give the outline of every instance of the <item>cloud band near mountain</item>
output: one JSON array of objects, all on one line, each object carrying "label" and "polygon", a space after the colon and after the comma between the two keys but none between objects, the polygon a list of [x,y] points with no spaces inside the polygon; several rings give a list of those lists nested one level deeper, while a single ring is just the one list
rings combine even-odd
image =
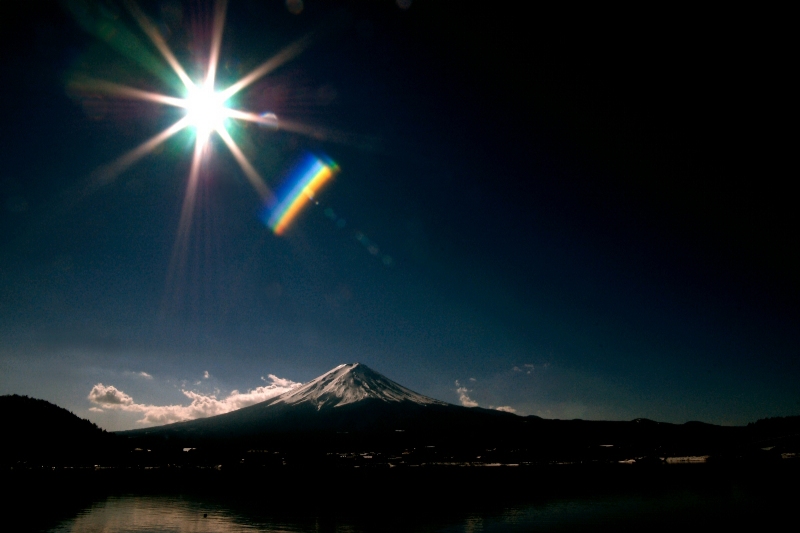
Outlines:
[{"label": "cloud band near mountain", "polygon": [[268,384],[243,393],[235,390],[220,400],[214,395],[208,395],[182,389],[183,394],[192,401],[189,405],[150,405],[138,403],[130,396],[112,385],[106,386],[98,382],[90,391],[88,398],[94,405],[90,410],[96,412],[102,412],[108,410],[118,410],[141,413],[145,416],[136,423],[145,424],[164,424],[212,416],[229,412],[261,402],[284,393],[300,385],[299,383],[270,374]]}]

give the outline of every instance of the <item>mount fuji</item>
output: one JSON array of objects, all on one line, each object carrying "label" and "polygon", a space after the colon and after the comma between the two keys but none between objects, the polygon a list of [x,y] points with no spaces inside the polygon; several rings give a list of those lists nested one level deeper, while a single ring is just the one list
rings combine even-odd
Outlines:
[{"label": "mount fuji", "polygon": [[420,405],[448,405],[447,403],[418,394],[400,385],[360,363],[343,364],[316,378],[308,383],[265,402],[269,405],[301,405],[306,404],[315,406],[317,410],[334,408],[367,400],[379,400],[385,402],[409,402]]},{"label": "mount fuji", "polygon": [[131,437],[164,438],[190,445],[200,442],[224,442],[241,441],[267,443],[275,440],[318,438],[352,439],[359,437],[376,437],[440,439],[475,438],[481,434],[505,432],[511,427],[518,427],[531,418],[494,410],[457,406],[416,393],[360,363],[341,365],[299,387],[260,403],[221,415],[149,428],[118,432],[118,434]]}]

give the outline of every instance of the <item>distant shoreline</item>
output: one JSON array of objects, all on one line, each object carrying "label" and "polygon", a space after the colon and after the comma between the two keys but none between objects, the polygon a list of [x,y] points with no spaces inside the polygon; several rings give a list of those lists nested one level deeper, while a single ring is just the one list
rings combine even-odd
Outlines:
[{"label": "distant shoreline", "polygon": [[48,487],[54,490],[75,484],[84,487],[100,487],[104,490],[217,490],[235,491],[238,484],[249,487],[258,480],[268,484],[277,482],[285,488],[306,486],[322,479],[333,479],[350,487],[362,487],[364,493],[368,495],[376,483],[386,489],[413,486],[420,492],[435,491],[440,486],[455,486],[464,482],[477,491],[504,493],[503,484],[514,482],[514,491],[535,492],[543,489],[569,491],[574,487],[584,490],[612,490],[635,486],[653,487],[689,483],[725,484],[730,483],[778,483],[786,479],[786,487],[793,487],[800,474],[800,460],[786,460],[778,463],[754,464],[673,464],[651,465],[606,464],[602,463],[471,467],[448,465],[427,465],[391,468],[358,468],[348,467],[320,468],[312,466],[288,466],[264,468],[249,468],[223,465],[206,467],[188,466],[134,467],[79,467],[17,468],[0,470],[0,479],[15,486],[41,489]]}]

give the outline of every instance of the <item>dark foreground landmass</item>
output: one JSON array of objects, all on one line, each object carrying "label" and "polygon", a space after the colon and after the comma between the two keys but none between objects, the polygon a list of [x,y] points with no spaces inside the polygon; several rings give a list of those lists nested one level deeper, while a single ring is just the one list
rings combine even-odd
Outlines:
[{"label": "dark foreground landmass", "polygon": [[283,435],[274,439],[188,440],[148,435],[133,438],[106,432],[49,402],[16,396],[0,396],[0,413],[10,422],[0,444],[0,483],[11,491],[4,501],[17,530],[47,531],[109,502],[142,497],[150,502],[191,500],[239,516],[259,516],[289,523],[314,517],[320,524],[346,523],[354,531],[439,531],[429,524],[462,523],[477,515],[491,523],[517,509],[534,515],[544,509],[583,509],[568,520],[578,530],[649,531],[701,526],[737,530],[772,528],[792,518],[800,492],[800,417],[766,419],[741,427],[723,427],[700,423],[666,424],[641,419],[622,423],[526,419],[523,433],[512,431],[479,434],[471,441],[465,433],[373,432],[313,432]]},{"label": "dark foreground landmass", "polygon": [[224,470],[228,472],[274,472],[287,468],[319,470],[368,469],[387,470],[426,467],[459,468],[523,467],[557,465],[596,465],[651,466],[686,463],[706,463],[720,466],[786,464],[800,461],[800,417],[770,418],[741,427],[727,427],[696,422],[669,424],[643,419],[620,421],[548,420],[518,417],[474,417],[466,424],[445,427],[409,426],[403,432],[384,428],[377,430],[340,431],[336,428],[254,435],[229,439],[205,438],[201,435],[137,434],[130,436],[109,433],[63,409],[46,401],[19,396],[1,396],[0,409],[6,428],[0,443],[0,467],[4,469],[27,470],[75,468]]}]

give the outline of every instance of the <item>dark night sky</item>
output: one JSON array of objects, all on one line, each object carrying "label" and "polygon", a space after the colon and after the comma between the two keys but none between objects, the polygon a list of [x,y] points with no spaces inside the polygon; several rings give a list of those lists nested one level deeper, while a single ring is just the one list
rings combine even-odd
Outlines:
[{"label": "dark night sky", "polygon": [[[238,145],[274,191],[305,153],[325,154],[342,169],[281,237],[258,220],[259,198],[219,137],[205,163],[183,268],[169,270],[194,142],[186,130],[102,186],[92,186],[96,171],[176,121],[181,113],[165,106],[78,91],[73,84],[82,74],[174,96],[179,82],[122,4],[73,2],[28,4],[17,17],[3,17],[0,167],[0,392],[43,397],[111,429],[134,428],[150,406],[189,406],[187,391],[224,400],[281,380],[306,381],[341,363],[360,361],[423,395],[554,418],[692,420],[731,424],[800,412],[798,224],[790,142],[796,105],[787,13],[700,11],[667,7],[633,11],[532,8],[415,0],[407,10],[392,2],[307,2],[298,15],[281,2],[230,2],[222,43],[219,84],[232,83],[296,39],[315,32],[308,50],[235,96],[235,106],[335,133],[319,138],[251,124],[233,129]],[[212,3],[167,1],[141,4],[192,77],[207,53]],[[98,382],[129,395],[126,409],[90,402],[87,396]],[[110,31],[91,33],[80,20],[92,20]]]}]

